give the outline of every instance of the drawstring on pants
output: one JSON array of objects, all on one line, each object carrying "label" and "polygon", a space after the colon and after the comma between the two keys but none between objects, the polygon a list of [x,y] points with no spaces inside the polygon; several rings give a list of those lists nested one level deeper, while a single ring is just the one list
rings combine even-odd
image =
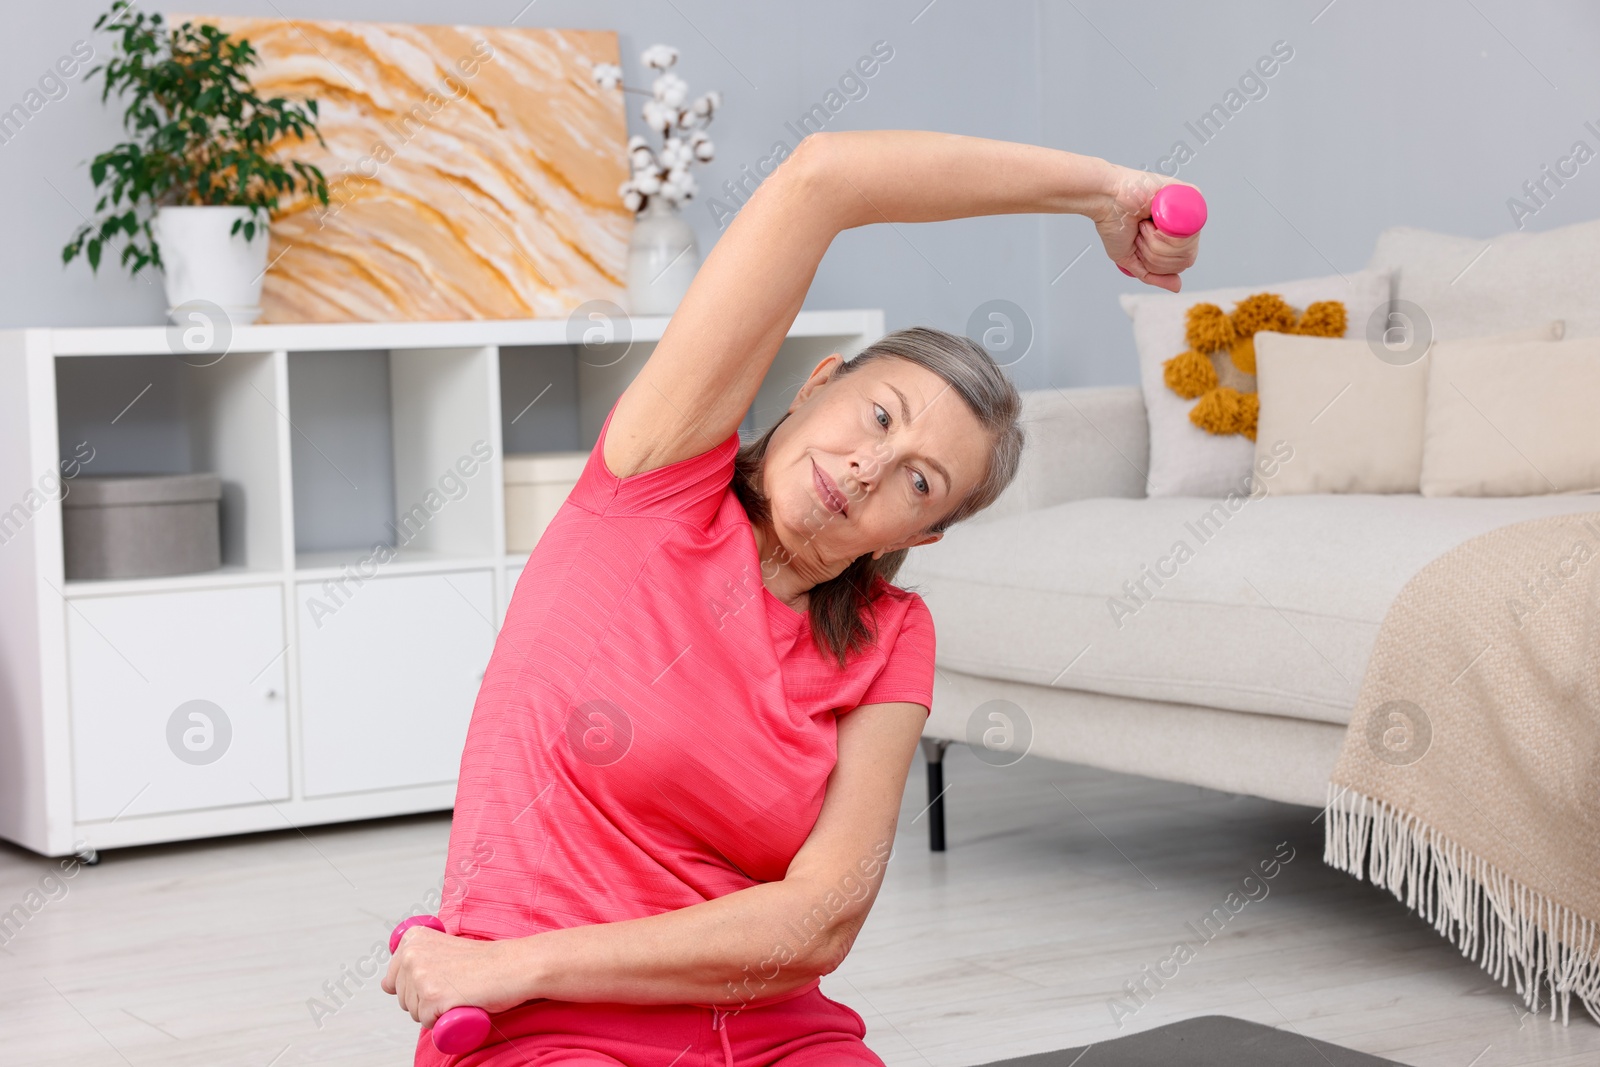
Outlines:
[{"label": "drawstring on pants", "polygon": [[725,1067],[735,1067],[729,1039],[727,1034],[726,1019],[728,1014],[713,1006],[712,1029],[718,1033],[724,1054]]}]

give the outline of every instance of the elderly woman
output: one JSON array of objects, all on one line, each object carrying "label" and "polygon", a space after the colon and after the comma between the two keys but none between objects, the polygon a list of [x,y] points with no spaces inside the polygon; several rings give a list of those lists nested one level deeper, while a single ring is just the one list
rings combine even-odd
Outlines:
[{"label": "elderly woman", "polygon": [[[474,710],[462,760],[441,917],[450,934],[416,928],[405,934],[382,984],[423,1027],[416,1064],[876,1064],[860,1015],[821,993],[818,980],[841,965],[874,903],[891,849],[908,772],[931,701],[935,632],[922,598],[891,583],[907,552],[992,503],[1015,475],[1023,442],[1017,391],[981,346],[959,336],[921,327],[888,334],[846,362],[836,353],[818,363],[774,427],[741,448],[738,429],[835,235],[854,226],[1024,212],[1078,213],[1093,219],[1111,261],[1141,280],[1176,292],[1198,241],[1165,237],[1149,221],[1151,195],[1169,180],[1060,150],[951,134],[897,130],[812,134],[765,180],[715,246],[653,353],[609,412],[578,483],[534,550],[516,588]],[[457,1005],[485,1007],[494,1023],[486,1046],[460,1060],[434,1051],[426,1028]]]}]

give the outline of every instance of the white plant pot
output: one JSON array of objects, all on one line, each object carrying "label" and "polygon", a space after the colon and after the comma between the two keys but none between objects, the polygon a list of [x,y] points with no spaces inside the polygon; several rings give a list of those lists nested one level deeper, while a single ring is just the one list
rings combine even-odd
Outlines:
[{"label": "white plant pot", "polygon": [[258,225],[254,236],[248,243],[241,232],[236,235],[230,233],[236,219],[250,220],[249,208],[229,206],[163,206],[158,209],[151,225],[164,265],[164,284],[170,320],[175,309],[192,301],[206,301],[221,307],[235,325],[253,322],[261,313],[260,300],[267,264],[269,237],[266,224]]},{"label": "white plant pot", "polygon": [[674,312],[689,288],[700,265],[700,254],[693,229],[675,208],[659,197],[653,197],[643,213],[636,218],[630,242],[628,263],[627,296],[630,315],[669,315]]}]

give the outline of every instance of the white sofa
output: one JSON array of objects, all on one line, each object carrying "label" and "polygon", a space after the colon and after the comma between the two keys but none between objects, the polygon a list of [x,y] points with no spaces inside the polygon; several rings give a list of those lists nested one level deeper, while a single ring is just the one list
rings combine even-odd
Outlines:
[{"label": "white sofa", "polygon": [[[1600,494],[1480,498],[1345,494],[1265,495],[1228,512],[1221,499],[1144,496],[1149,437],[1140,387],[1131,386],[1033,390],[1024,394],[1027,447],[1018,479],[990,509],[911,553],[897,580],[921,593],[935,618],[938,638],[934,704],[924,732],[931,799],[943,791],[941,760],[946,744],[979,737],[999,699],[1014,704],[1032,738],[1028,754],[1305,805],[1320,806],[1381,620],[1407,578],[1447,549],[1492,528],[1544,515],[1600,510]],[[1370,266],[1398,267],[1396,295],[1427,307],[1439,338],[1499,332],[1565,317],[1568,337],[1600,334],[1600,219],[1537,235],[1495,238],[1501,268],[1456,291],[1448,280],[1488,243],[1400,228],[1383,233]],[[1198,548],[1160,587],[1147,574],[1180,537]],[[943,849],[942,801],[931,812],[933,848]]]}]

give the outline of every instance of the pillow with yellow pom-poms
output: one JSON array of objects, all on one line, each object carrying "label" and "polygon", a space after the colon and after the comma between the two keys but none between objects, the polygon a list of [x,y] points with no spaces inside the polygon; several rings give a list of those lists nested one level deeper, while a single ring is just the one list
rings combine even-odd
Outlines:
[{"label": "pillow with yellow pom-poms", "polygon": [[1260,401],[1255,386],[1255,339],[1258,333],[1294,334],[1326,338],[1343,338],[1347,325],[1345,306],[1340,301],[1317,301],[1300,313],[1275,293],[1262,292],[1238,301],[1230,315],[1213,303],[1194,303],[1186,313],[1186,350],[1163,362],[1163,378],[1169,388],[1181,397],[1197,400],[1189,412],[1190,422],[1215,436],[1237,434],[1256,441]]},{"label": "pillow with yellow pom-poms", "polygon": [[[1389,306],[1392,271],[1378,270],[1279,283],[1182,293],[1125,293],[1119,298],[1132,323],[1150,435],[1147,496],[1226,497],[1253,493],[1253,474],[1268,479],[1272,471],[1257,469],[1254,433],[1259,410],[1254,381],[1254,334],[1262,330],[1285,332],[1299,328],[1325,336],[1362,336],[1373,313]],[[1344,322],[1340,323],[1333,305],[1342,306]],[[1210,310],[1190,311],[1207,304]]]}]

